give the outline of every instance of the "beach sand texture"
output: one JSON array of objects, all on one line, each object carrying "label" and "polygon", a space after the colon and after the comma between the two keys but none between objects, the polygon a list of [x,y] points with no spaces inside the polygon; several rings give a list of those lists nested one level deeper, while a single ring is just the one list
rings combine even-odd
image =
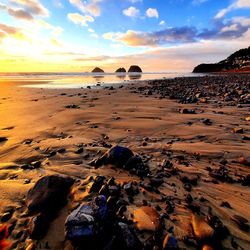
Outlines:
[{"label": "beach sand texture", "polygon": [[[180,103],[174,99],[165,98],[156,90],[157,83],[144,82],[111,88],[101,86],[95,89],[36,89],[19,87],[19,82],[2,81],[0,93],[0,172],[0,212],[2,216],[14,206],[14,211],[8,220],[2,220],[2,224],[14,225],[9,238],[12,244],[12,249],[43,249],[48,246],[52,249],[74,249],[64,236],[64,223],[67,216],[73,208],[85,201],[88,196],[85,189],[86,179],[90,176],[102,175],[108,178],[112,176],[121,187],[132,180],[137,183],[139,193],[133,196],[133,203],[129,202],[124,216],[132,220],[131,214],[143,205],[143,199],[149,205],[157,210],[159,215],[168,214],[160,219],[164,227],[156,244],[160,249],[165,235],[171,227],[180,249],[197,249],[200,236],[196,236],[197,227],[191,224],[200,220],[191,217],[199,211],[199,216],[205,220],[211,213],[218,218],[230,232],[225,239],[219,239],[224,249],[249,249],[250,241],[248,228],[250,217],[249,162],[250,150],[249,103],[238,104],[221,100],[221,95],[208,96],[205,100],[199,97],[196,103]],[[76,181],[72,188],[67,205],[62,208],[50,224],[48,232],[44,238],[38,241],[30,239],[28,231],[31,216],[27,215],[26,199],[28,191],[40,177],[56,174],[73,177]],[[129,148],[140,156],[149,166],[152,176],[141,179],[128,171],[108,164],[97,169],[88,163],[103,153],[110,147],[118,144]],[[154,190],[146,190],[140,183],[152,183],[151,178],[161,179],[162,183]],[[170,197],[174,205],[173,212],[167,213],[166,197]],[[152,233],[148,232],[136,232],[141,241],[146,241]],[[249,96],[249,75],[244,75],[243,80]],[[235,215],[241,216],[248,220],[243,227]],[[165,166],[166,161],[171,161],[175,172]],[[227,173],[222,177],[213,171],[219,169]],[[33,163],[34,169],[24,168]],[[241,180],[248,177],[248,183]],[[239,161],[239,157],[244,157],[244,161]],[[128,201],[126,194],[123,198]]]}]

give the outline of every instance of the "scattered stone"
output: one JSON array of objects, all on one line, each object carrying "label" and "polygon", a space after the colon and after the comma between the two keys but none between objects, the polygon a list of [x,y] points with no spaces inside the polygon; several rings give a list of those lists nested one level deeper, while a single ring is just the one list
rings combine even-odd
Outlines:
[{"label": "scattered stone", "polygon": [[70,214],[66,220],[65,224],[66,238],[71,241],[75,245],[85,245],[85,247],[92,244],[93,245],[97,243],[98,237],[105,232],[105,227],[108,220],[108,209],[105,196],[96,196],[96,198],[88,203],[84,203]]},{"label": "scattered stone", "polygon": [[5,212],[2,216],[1,214],[1,222],[5,223],[6,222],[10,220],[13,214],[13,211],[7,211],[9,212]]},{"label": "scattered stone", "polygon": [[250,157],[247,157],[241,156],[238,161],[239,163],[247,166],[250,166]]},{"label": "scattered stone", "polygon": [[27,195],[26,203],[28,208],[31,213],[39,212],[43,212],[54,213],[63,205],[64,205],[67,200],[67,196],[70,189],[74,182],[73,178],[68,177],[64,177],[56,175],[51,175],[49,176],[45,176],[38,180],[34,186],[34,187],[30,189]]},{"label": "scattered stone", "polygon": [[238,133],[242,134],[243,132],[243,128],[233,128],[232,131],[234,133]]},{"label": "scattered stone", "polygon": [[181,113],[182,114],[196,114],[195,110],[185,108],[178,111]]},{"label": "scattered stone", "polygon": [[231,209],[232,209],[231,205],[227,202],[223,202],[219,205],[222,207],[225,207]]},{"label": "scattered stone", "polygon": [[135,210],[133,214],[134,216],[133,220],[136,225],[136,228],[140,231],[149,231],[154,232],[158,231],[161,227],[160,221],[160,217],[158,213],[154,208],[147,206],[143,206]]},{"label": "scattered stone", "polygon": [[71,105],[66,105],[65,108],[70,109],[78,109],[81,107],[79,105],[73,104],[69,104]]},{"label": "scattered stone", "polygon": [[9,139],[8,138],[4,137],[0,137],[0,144],[1,142],[5,142]]},{"label": "scattered stone", "polygon": [[173,236],[169,234],[167,234],[164,239],[163,244],[162,250],[175,250],[179,249],[178,247],[178,243],[174,236]]},{"label": "scattered stone", "polygon": [[233,215],[231,218],[231,220],[235,222],[238,225],[239,229],[240,229],[247,232],[249,231],[249,225],[247,224],[248,222],[248,220],[241,216],[237,215]]},{"label": "scattered stone", "polygon": [[191,223],[193,230],[193,232],[197,240],[204,241],[211,239],[214,235],[214,229],[210,226],[209,225],[204,219],[197,215],[194,215],[193,213]]}]

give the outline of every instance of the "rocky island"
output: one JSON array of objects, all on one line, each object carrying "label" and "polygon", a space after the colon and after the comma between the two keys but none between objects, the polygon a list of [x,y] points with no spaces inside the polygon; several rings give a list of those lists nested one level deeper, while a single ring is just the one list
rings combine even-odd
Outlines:
[{"label": "rocky island", "polygon": [[142,73],[142,69],[138,66],[137,65],[134,65],[130,66],[130,67],[128,71],[130,73]]},{"label": "rocky island", "polygon": [[225,72],[250,71],[250,47],[243,49],[237,51],[231,55],[226,59],[217,63],[203,64],[198,65],[194,68],[193,73],[198,73],[217,72]]},{"label": "rocky island", "polygon": [[98,67],[95,67],[92,71],[92,73],[104,73],[104,70]]},{"label": "rocky island", "polygon": [[126,73],[126,69],[122,67],[120,68],[119,68],[114,72],[117,73]]}]

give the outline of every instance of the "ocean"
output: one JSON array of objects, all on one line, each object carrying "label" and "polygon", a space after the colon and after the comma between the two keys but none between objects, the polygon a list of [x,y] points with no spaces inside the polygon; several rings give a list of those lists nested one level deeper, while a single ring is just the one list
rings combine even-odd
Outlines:
[{"label": "ocean", "polygon": [[98,86],[112,85],[119,84],[119,85],[129,83],[140,81],[158,79],[181,77],[200,76],[205,74],[195,74],[188,72],[168,72],[154,73],[156,72],[137,74],[138,73],[126,74],[104,73],[52,73],[0,73],[0,81],[10,81],[19,82],[22,87],[37,88],[59,89],[76,88],[85,88],[89,86],[93,87]]}]

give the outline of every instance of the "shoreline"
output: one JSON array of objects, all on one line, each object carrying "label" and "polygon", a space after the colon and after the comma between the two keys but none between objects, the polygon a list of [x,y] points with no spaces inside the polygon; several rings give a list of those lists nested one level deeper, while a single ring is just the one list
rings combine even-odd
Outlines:
[{"label": "shoreline", "polygon": [[[41,249],[48,243],[51,249],[72,249],[64,237],[64,222],[66,217],[74,207],[86,201],[86,184],[89,176],[103,175],[108,178],[113,176],[120,185],[125,199],[128,203],[125,217],[142,206],[144,200],[152,207],[157,209],[159,215],[167,213],[167,217],[160,217],[165,226],[159,240],[151,244],[162,244],[162,239],[168,233],[168,229],[173,227],[173,235],[178,242],[180,249],[197,249],[198,245],[190,226],[192,214],[198,209],[201,217],[206,219],[210,212],[220,220],[230,233],[225,239],[218,239],[225,249],[232,249],[232,241],[246,250],[250,243],[247,232],[239,228],[239,223],[232,219],[236,214],[248,220],[248,226],[250,218],[250,201],[249,180],[249,167],[238,159],[243,156],[247,159],[249,155],[250,140],[249,119],[249,88],[249,74],[231,74],[225,77],[213,76],[179,78],[145,81],[138,83],[125,83],[122,89],[115,85],[111,88],[105,88],[101,85],[99,89],[54,89],[18,88],[16,83],[3,83],[0,98],[0,137],[6,137],[6,141],[0,142],[0,187],[2,191],[0,195],[1,217],[6,211],[7,207],[18,206],[6,224],[15,225],[9,240],[14,244],[24,248],[31,244],[36,245],[37,249]],[[28,190],[33,187],[39,178],[52,174],[59,174],[77,179],[67,205],[61,210],[56,219],[52,221],[47,234],[40,242],[41,247],[39,248],[35,240],[31,240],[28,231],[31,216],[26,214],[27,208],[23,201],[26,199]],[[97,169],[88,163],[116,144],[127,147],[141,156],[152,172],[151,176],[141,179],[137,176],[123,169],[112,166],[103,166]],[[140,194],[133,196],[134,202],[130,202],[123,187],[132,180],[135,181]],[[156,190],[145,189],[155,179],[163,181]],[[174,207],[172,213],[166,211],[166,197],[171,197]],[[155,234],[135,231],[142,241]],[[40,167],[32,169],[23,169],[22,166],[31,164],[33,162],[40,162]],[[173,168],[164,167],[164,161],[171,161]],[[187,198],[190,194],[193,201],[189,203]],[[60,149],[65,149],[65,153],[58,153]],[[193,243],[187,246],[187,239]],[[191,190],[187,190],[187,181]],[[196,184],[189,180],[196,179]],[[22,233],[19,239],[15,237]]]}]

